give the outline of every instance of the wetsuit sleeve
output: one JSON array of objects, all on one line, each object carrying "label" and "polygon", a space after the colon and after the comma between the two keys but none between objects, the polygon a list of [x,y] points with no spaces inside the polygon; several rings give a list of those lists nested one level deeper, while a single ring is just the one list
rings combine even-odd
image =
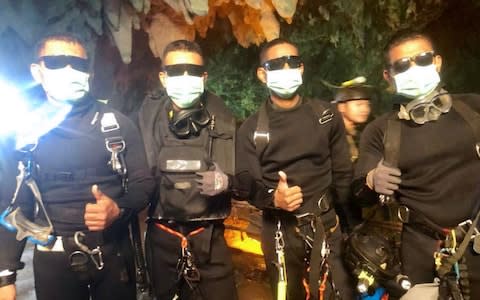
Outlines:
[{"label": "wetsuit sleeve", "polygon": [[122,116],[123,125],[122,130],[127,147],[125,155],[125,159],[128,172],[128,193],[115,200],[116,200],[120,208],[129,209],[136,211],[143,209],[148,203],[154,188],[154,181],[149,171],[146,159],[144,145],[139,131],[132,121]]},{"label": "wetsuit sleeve", "polygon": [[254,129],[253,125],[257,122],[250,118],[244,122],[237,132],[236,151],[236,174],[233,185],[233,192],[234,198],[241,200],[248,200],[249,203],[260,209],[263,209],[267,207],[273,207],[273,202],[272,193],[269,193],[269,188],[263,185],[261,167],[260,162],[257,156],[256,149],[253,140]]},{"label": "wetsuit sleeve", "polygon": [[376,167],[379,161],[383,158],[384,148],[383,142],[384,130],[386,123],[385,118],[383,117],[374,121],[367,125],[367,126],[362,133],[360,142],[359,153],[359,158],[355,166],[354,179],[352,185],[352,190],[359,205],[363,206],[367,206],[375,204],[378,202],[378,194],[369,188],[366,184],[366,177],[368,173]]},{"label": "wetsuit sleeve", "polygon": [[350,224],[354,224],[354,218],[352,212],[352,208],[349,202],[350,188],[352,177],[352,166],[350,158],[350,154],[345,132],[343,121],[339,114],[335,113],[332,119],[332,125],[330,135],[330,148],[332,167],[332,189],[334,193],[335,205],[338,213],[344,221],[348,223],[343,225],[346,227]]}]

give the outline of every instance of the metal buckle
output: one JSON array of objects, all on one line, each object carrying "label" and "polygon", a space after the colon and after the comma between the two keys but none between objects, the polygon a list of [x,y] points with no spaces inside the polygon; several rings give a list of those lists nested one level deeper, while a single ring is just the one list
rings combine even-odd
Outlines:
[{"label": "metal buckle", "polygon": [[263,132],[255,131],[253,136],[254,144],[257,145],[257,140],[258,138],[265,139],[267,144],[268,142],[269,144],[269,132]]},{"label": "metal buckle", "polygon": [[119,136],[115,137],[105,138],[105,145],[108,151],[117,153],[122,152],[125,148],[125,142],[123,138],[124,137]]},{"label": "metal buckle", "polygon": [[327,123],[332,120],[334,115],[332,111],[329,109],[328,109],[323,112],[321,117],[319,119],[319,123],[323,125],[323,124]]},{"label": "metal buckle", "polygon": [[104,113],[102,118],[101,121],[101,130],[103,133],[110,132],[116,130],[118,130],[120,127],[113,113]]},{"label": "metal buckle", "polygon": [[321,213],[325,213],[326,212],[330,209],[330,204],[329,206],[328,200],[327,193],[324,193],[320,198],[317,203],[318,207],[319,208]]},{"label": "metal buckle", "polygon": [[103,254],[100,247],[98,245],[96,248],[92,249],[88,248],[89,247],[81,242],[80,241],[80,237],[85,237],[84,233],[80,231],[76,231],[74,235],[74,241],[77,246],[84,252],[88,254],[90,258],[95,265],[97,269],[98,270],[102,270],[104,266],[103,255]]},{"label": "metal buckle", "polygon": [[403,223],[408,223],[409,221],[409,215],[410,211],[408,207],[403,205],[399,205],[397,211],[397,216],[399,220]]}]

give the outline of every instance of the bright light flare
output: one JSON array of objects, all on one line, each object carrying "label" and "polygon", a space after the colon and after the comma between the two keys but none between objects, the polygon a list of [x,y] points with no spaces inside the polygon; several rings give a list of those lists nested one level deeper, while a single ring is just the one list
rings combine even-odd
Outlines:
[{"label": "bright light flare", "polygon": [[9,84],[4,81],[0,80],[0,95],[3,97],[0,108],[0,138],[10,137],[14,137],[16,142],[16,148],[21,149],[28,145],[35,145],[40,137],[44,135],[57,126],[64,120],[73,107],[69,104],[60,103],[54,103],[51,101],[43,101],[38,107],[32,107],[29,100],[24,97],[20,90]]},{"label": "bright light flare", "polygon": [[7,136],[15,134],[16,129],[19,128],[20,124],[25,121],[21,118],[27,115],[28,110],[28,106],[20,91],[13,86],[5,82],[0,79],[0,95],[1,99],[0,104],[0,136]]}]

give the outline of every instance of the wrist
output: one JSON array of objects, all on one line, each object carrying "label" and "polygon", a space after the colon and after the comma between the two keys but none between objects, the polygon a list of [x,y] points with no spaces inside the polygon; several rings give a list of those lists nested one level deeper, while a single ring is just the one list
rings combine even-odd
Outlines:
[{"label": "wrist", "polygon": [[271,197],[271,203],[274,208],[278,208],[277,204],[276,199],[277,190],[275,189],[268,189],[268,193]]},{"label": "wrist", "polygon": [[4,270],[0,272],[0,287],[2,287],[10,285],[15,284],[16,280],[16,271]]}]

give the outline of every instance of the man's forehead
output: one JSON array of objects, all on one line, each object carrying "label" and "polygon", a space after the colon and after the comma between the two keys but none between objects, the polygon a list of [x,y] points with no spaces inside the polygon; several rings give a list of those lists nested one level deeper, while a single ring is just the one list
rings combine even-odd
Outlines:
[{"label": "man's forehead", "polygon": [[56,40],[50,40],[45,43],[43,48],[39,50],[39,56],[53,56],[64,55],[75,56],[85,58],[87,58],[87,54],[86,51],[82,45],[78,43],[68,41]]},{"label": "man's forehead", "polygon": [[294,46],[290,44],[286,43],[282,43],[274,46],[268,49],[265,54],[264,61],[265,61],[277,58],[284,56],[298,56],[298,49]]},{"label": "man's forehead", "polygon": [[165,65],[178,64],[192,64],[203,65],[203,60],[201,56],[197,53],[196,52],[184,51],[171,51],[165,56],[163,64]]},{"label": "man's forehead", "polygon": [[433,47],[430,41],[426,39],[420,37],[408,40],[407,40],[391,48],[389,52],[390,59],[394,60],[405,57],[410,57],[422,53],[422,52],[433,51]]}]

